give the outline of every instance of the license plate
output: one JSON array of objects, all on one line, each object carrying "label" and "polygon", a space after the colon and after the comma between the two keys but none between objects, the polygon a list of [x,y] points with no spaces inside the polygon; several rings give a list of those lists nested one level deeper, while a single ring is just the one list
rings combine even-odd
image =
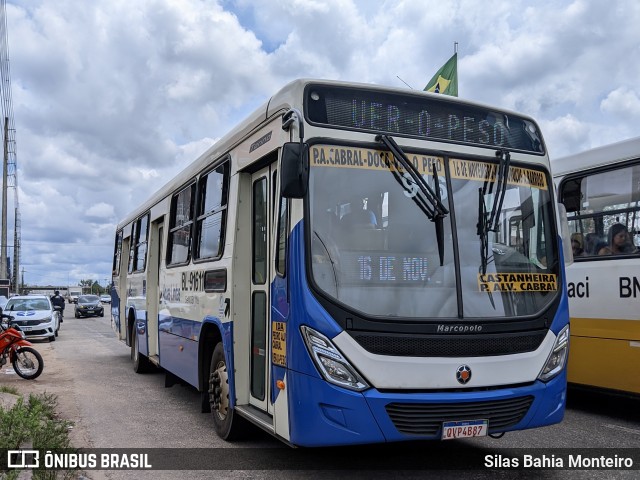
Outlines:
[{"label": "license plate", "polygon": [[461,438],[465,438],[486,436],[488,432],[488,420],[482,420],[458,421],[443,422],[443,427],[441,439],[446,440]]},{"label": "license plate", "polygon": [[31,331],[32,329],[32,327],[24,326],[20,328],[22,329],[20,330],[27,331]]}]

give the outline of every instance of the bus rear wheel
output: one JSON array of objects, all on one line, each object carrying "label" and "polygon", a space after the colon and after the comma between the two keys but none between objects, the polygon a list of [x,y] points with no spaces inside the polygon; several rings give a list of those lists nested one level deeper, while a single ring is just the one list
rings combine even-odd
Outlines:
[{"label": "bus rear wheel", "polygon": [[229,441],[240,439],[245,435],[246,427],[246,421],[235,413],[233,409],[230,405],[230,392],[228,371],[224,353],[223,343],[219,342],[215,348],[211,360],[209,382],[209,399],[214,426],[217,434],[222,438]]}]

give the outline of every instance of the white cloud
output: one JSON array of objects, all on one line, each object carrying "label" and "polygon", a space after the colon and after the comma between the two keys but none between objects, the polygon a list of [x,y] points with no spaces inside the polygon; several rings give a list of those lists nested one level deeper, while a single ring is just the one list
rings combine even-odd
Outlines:
[{"label": "white cloud", "polygon": [[589,143],[590,125],[582,122],[569,113],[563,116],[541,122],[542,133],[546,132],[545,137],[550,157],[560,157],[576,151],[576,144],[579,150],[585,150],[592,147]]},{"label": "white cloud", "polygon": [[626,87],[619,87],[609,93],[605,99],[601,103],[601,108],[603,112],[616,116],[629,119],[640,117],[640,98],[636,92]]},{"label": "white cloud", "polygon": [[458,42],[460,96],[521,111],[539,120],[551,154],[561,155],[636,135],[629,119],[637,119],[639,99],[640,2],[601,2],[594,0],[544,0],[423,2],[416,0],[277,0],[266,2],[259,0],[93,0],[7,0],[7,20],[18,158],[24,262],[27,282],[44,282],[87,275],[109,276],[115,223],[192,161],[285,83],[296,77],[320,77],[405,87],[400,78],[419,90],[453,52],[453,42]]},{"label": "white cloud", "polygon": [[104,202],[100,202],[89,207],[86,212],[87,216],[95,218],[95,219],[110,220],[114,219],[114,214],[115,214],[113,206]]}]

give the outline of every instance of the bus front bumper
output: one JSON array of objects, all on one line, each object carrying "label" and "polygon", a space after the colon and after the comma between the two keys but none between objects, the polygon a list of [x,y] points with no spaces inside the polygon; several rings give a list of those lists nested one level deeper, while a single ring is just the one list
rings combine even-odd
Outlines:
[{"label": "bus front bumper", "polygon": [[528,385],[479,391],[463,390],[455,392],[382,392],[372,388],[363,392],[355,392],[337,387],[321,379],[292,371],[288,372],[290,440],[292,444],[302,446],[319,446],[348,445],[416,440],[440,440],[442,433],[442,422],[448,421],[489,420],[489,434],[540,427],[559,423],[563,419],[566,400],[566,370],[547,383],[537,381]]}]

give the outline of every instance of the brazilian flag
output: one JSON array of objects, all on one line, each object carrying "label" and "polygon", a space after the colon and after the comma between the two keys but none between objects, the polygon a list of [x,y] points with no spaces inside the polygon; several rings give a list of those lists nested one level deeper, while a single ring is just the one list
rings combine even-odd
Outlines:
[{"label": "brazilian flag", "polygon": [[423,90],[428,92],[445,94],[458,97],[457,55],[457,53],[455,53],[434,75]]}]

